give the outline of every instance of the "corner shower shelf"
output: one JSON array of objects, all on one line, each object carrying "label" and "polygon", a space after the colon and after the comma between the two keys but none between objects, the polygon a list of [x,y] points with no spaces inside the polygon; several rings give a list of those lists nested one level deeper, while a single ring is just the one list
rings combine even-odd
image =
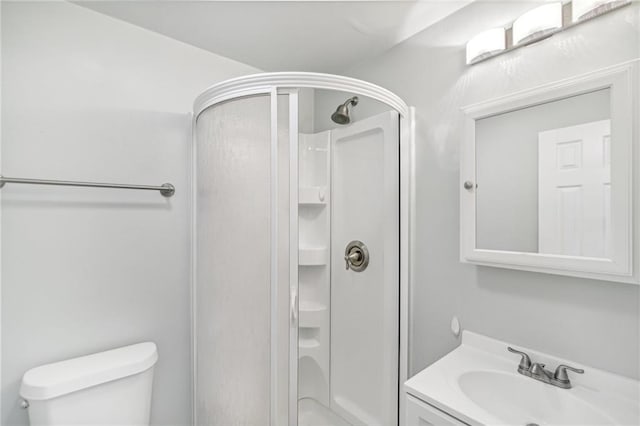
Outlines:
[{"label": "corner shower shelf", "polygon": [[303,266],[326,265],[328,258],[328,252],[327,248],[323,247],[317,247],[313,248],[299,248],[299,265]]},{"label": "corner shower shelf", "polygon": [[321,347],[320,342],[316,339],[299,339],[298,344],[298,358],[309,357],[315,360],[320,355]]},{"label": "corner shower shelf", "polygon": [[299,339],[298,345],[300,349],[312,349],[317,348],[321,345],[320,344],[318,340],[314,338],[309,338],[311,339]]},{"label": "corner shower shelf", "polygon": [[299,327],[306,327],[310,328],[315,327],[321,327],[326,317],[328,310],[326,306],[318,303],[310,302],[301,302],[299,309]]},{"label": "corner shower shelf", "polygon": [[326,205],[326,187],[322,186],[310,186],[308,187],[300,187],[298,196],[299,200],[298,201],[300,205]]}]

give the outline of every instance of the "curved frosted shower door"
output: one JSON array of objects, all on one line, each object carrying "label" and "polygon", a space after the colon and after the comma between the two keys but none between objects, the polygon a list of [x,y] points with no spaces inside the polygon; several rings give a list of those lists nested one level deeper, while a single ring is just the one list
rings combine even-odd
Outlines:
[{"label": "curved frosted shower door", "polygon": [[269,348],[270,342],[269,321],[270,315],[269,156],[270,145],[268,97],[263,96],[237,100],[218,105],[202,113],[197,122],[198,141],[197,170],[197,272],[196,325],[198,350],[196,354],[197,376],[197,408],[199,424],[256,424],[269,416]]},{"label": "curved frosted shower door", "polygon": [[[271,95],[258,95],[225,102],[211,107],[199,115],[196,125],[196,269],[194,298],[195,318],[195,365],[196,423],[203,425],[260,425],[270,418],[278,424],[287,424],[289,327],[287,303],[289,299],[288,180],[288,96],[282,96],[280,127],[284,129],[276,147],[272,143],[272,114]],[[279,208],[280,199],[286,203],[285,208]],[[272,175],[274,164],[279,172]],[[275,154],[282,161],[272,161]]]}]

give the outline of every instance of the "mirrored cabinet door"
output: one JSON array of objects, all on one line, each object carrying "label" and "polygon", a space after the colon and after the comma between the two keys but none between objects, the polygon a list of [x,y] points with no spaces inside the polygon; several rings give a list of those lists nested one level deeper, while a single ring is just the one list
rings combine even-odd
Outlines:
[{"label": "mirrored cabinet door", "polygon": [[638,123],[634,108],[637,102],[636,65],[630,63],[465,107],[467,133],[462,145],[461,166],[461,261],[486,265],[628,282],[638,282],[637,269],[634,275],[633,200],[634,179],[633,156],[637,156],[635,127]]}]

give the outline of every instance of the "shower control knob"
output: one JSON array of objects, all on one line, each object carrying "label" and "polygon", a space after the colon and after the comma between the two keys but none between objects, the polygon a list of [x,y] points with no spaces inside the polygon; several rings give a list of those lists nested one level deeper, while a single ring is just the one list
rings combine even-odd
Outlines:
[{"label": "shower control knob", "polygon": [[365,244],[360,241],[354,240],[349,243],[345,249],[345,253],[344,258],[346,265],[345,265],[347,270],[351,269],[355,272],[360,272],[364,271],[367,267],[369,262],[369,253],[367,248]]},{"label": "shower control knob", "polygon": [[354,250],[347,255],[345,255],[346,267],[347,271],[348,270],[350,266],[351,263],[355,264],[360,263],[360,262],[362,258],[362,254],[359,250]]}]

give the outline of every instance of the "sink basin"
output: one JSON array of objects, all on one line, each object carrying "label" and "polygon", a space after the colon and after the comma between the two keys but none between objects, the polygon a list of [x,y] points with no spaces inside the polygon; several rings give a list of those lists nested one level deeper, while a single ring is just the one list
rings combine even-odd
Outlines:
[{"label": "sink basin", "polygon": [[507,347],[513,345],[464,330],[461,346],[405,382],[405,392],[466,424],[474,426],[487,425],[508,425],[573,426],[640,425],[640,382],[527,348],[517,347],[529,354],[534,362],[544,363],[553,371],[556,365],[563,364],[584,369],[584,374],[569,374],[573,387],[569,389],[562,389],[525,376],[517,372],[520,356],[507,352]]},{"label": "sink basin", "polygon": [[508,424],[519,425],[533,424],[546,425],[552,424],[559,425],[569,424],[592,425],[616,425],[613,419],[565,389],[555,388],[543,383],[521,375],[491,371],[471,371],[461,374],[458,378],[458,384],[464,395],[477,405]]}]

